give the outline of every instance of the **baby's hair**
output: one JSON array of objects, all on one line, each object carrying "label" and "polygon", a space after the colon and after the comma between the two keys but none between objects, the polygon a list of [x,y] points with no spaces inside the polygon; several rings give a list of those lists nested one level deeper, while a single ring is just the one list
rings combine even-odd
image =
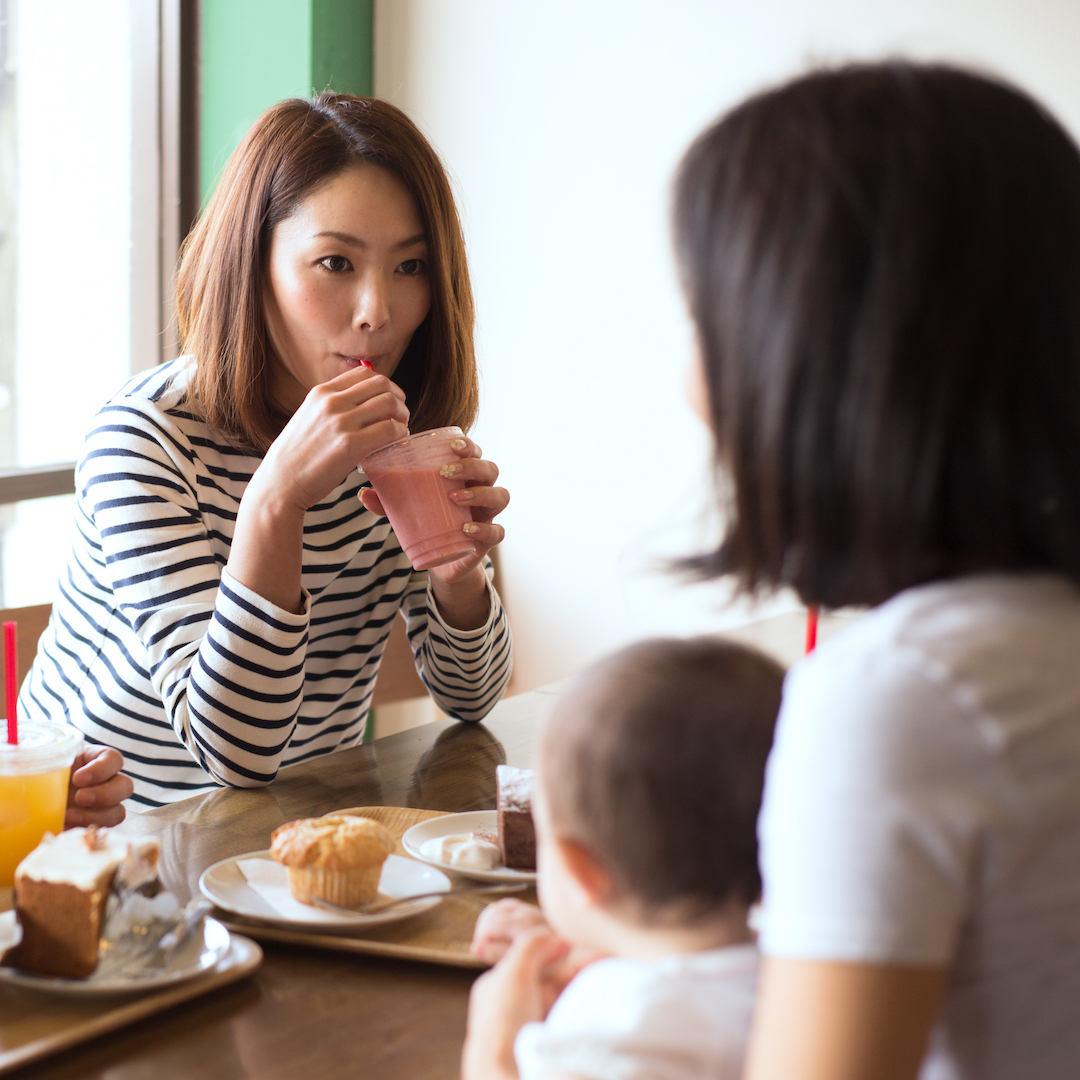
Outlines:
[{"label": "baby's hair", "polygon": [[783,668],[759,652],[715,637],[684,640],[654,639],[626,648],[588,670],[561,696],[544,725],[540,743],[540,779],[554,832],[583,846],[611,875],[616,900],[630,902],[646,920],[674,912],[683,918],[706,917],[733,899],[752,903],[760,893],[756,832],[765,770],[781,696]]}]

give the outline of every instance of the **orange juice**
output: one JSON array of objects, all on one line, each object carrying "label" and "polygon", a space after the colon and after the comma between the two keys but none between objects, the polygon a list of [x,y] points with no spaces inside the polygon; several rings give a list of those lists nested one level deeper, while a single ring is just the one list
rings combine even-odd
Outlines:
[{"label": "orange juice", "polygon": [[82,742],[81,733],[68,725],[21,721],[19,725],[19,744],[0,743],[0,886],[12,886],[17,864],[39,844],[47,830],[58,834],[63,828],[71,766]]},{"label": "orange juice", "polygon": [[63,828],[70,771],[70,765],[46,772],[19,776],[0,776],[0,886],[13,885],[15,868],[22,859],[38,845],[47,830],[57,835]]}]

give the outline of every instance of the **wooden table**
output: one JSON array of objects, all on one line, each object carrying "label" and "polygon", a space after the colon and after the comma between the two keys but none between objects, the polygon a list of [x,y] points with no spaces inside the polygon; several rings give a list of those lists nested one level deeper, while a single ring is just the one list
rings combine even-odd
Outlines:
[{"label": "wooden table", "polygon": [[[136,1080],[297,1079],[434,1080],[457,1077],[469,990],[475,971],[289,947],[264,942],[265,963],[253,977],[18,1072],[25,1080]],[[482,726],[449,721],[432,724],[282,770],[272,786],[253,790],[225,789],[130,818],[125,830],[156,834],[162,837],[166,884],[185,901],[196,891],[199,874],[217,860],[268,846],[271,831],[285,821],[357,805],[394,805],[459,812],[494,808],[496,764],[530,765],[532,729],[554,691],[544,688],[500,702]]]},{"label": "wooden table", "polygon": [[[265,943],[265,964],[253,977],[17,1072],[19,1080],[137,1080],[296,1079],[434,1080],[457,1077],[469,989],[475,971]],[[389,805],[457,812],[494,807],[496,764],[529,765],[535,722],[558,688],[548,687],[501,701],[482,726],[449,721],[425,726],[284,770],[270,787],[252,790],[225,789],[129,819],[124,831],[156,834],[162,837],[166,884],[185,901],[196,891],[200,872],[219,859],[267,847],[272,830],[285,821],[354,806]],[[804,624],[802,612],[762,620],[726,634],[768,651],[786,665],[801,656]],[[823,618],[820,633],[825,638],[851,620],[837,616]]]}]

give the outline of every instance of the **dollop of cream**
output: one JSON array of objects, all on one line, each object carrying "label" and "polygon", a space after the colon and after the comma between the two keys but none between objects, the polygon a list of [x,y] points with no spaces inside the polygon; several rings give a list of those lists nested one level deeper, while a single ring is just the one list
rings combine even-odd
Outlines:
[{"label": "dollop of cream", "polygon": [[480,870],[492,870],[502,865],[501,853],[498,846],[471,834],[455,834],[434,838],[423,843],[418,849],[423,856],[451,866]]}]

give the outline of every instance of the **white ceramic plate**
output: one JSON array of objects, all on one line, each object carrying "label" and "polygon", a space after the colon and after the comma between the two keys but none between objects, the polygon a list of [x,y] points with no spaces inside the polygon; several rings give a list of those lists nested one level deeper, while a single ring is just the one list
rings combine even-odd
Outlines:
[{"label": "white ceramic plate", "polygon": [[[204,895],[225,911],[276,925],[312,931],[335,932],[364,929],[402,920],[429,910],[441,903],[441,896],[430,897],[383,912],[371,915],[337,913],[295,901],[289,893],[286,868],[269,857],[268,851],[258,851],[220,861],[206,870],[200,878],[199,887]],[[402,898],[423,893],[449,891],[450,880],[438,871],[400,856],[390,855],[384,864],[378,892],[388,897]],[[237,864],[248,860],[257,860],[258,889]]]},{"label": "white ceramic plate", "polygon": [[532,882],[536,880],[536,873],[500,867],[490,870],[482,870],[456,866],[420,854],[420,846],[429,840],[449,835],[470,833],[478,831],[493,834],[497,833],[497,811],[475,811],[449,815],[424,821],[408,829],[402,836],[402,846],[414,859],[480,881],[505,883]]},{"label": "white ceramic plate", "polygon": [[[27,973],[14,968],[0,968],[0,982],[67,996],[93,996],[140,992],[165,988],[210,972],[220,964],[230,950],[230,935],[228,930],[216,919],[206,918],[201,934],[197,930],[178,946],[164,967],[127,976],[117,975],[103,977],[100,971],[84,979],[65,978]],[[16,926],[14,910],[0,914],[0,948],[13,937]]]}]

